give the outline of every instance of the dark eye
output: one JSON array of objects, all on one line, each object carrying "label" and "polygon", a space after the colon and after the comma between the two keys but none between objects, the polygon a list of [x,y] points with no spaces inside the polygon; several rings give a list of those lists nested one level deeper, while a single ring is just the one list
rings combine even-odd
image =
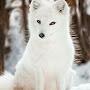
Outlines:
[{"label": "dark eye", "polygon": [[48,25],[52,25],[56,24],[56,22],[52,22]]},{"label": "dark eye", "polygon": [[56,1],[58,0],[53,0]]},{"label": "dark eye", "polygon": [[41,21],[39,20],[36,21],[38,22],[36,23],[41,24]]},{"label": "dark eye", "polygon": [[29,4],[31,4],[31,1],[33,0],[29,0]]},{"label": "dark eye", "polygon": [[64,10],[59,10],[59,12],[62,12]]}]

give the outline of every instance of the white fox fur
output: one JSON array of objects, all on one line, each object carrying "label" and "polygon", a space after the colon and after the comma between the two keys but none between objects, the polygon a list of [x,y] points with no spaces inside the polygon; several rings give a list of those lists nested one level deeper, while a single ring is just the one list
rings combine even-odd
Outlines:
[{"label": "white fox fur", "polygon": [[[70,29],[69,24],[70,26],[70,21],[69,8],[65,0],[32,0],[30,7],[29,15],[29,24],[30,34],[30,38],[28,43],[24,54],[22,58],[18,64],[16,70],[14,82],[14,90],[65,90],[68,88],[69,90],[72,74],[72,70],[71,70],[73,59],[74,61],[74,49],[70,35]],[[38,34],[42,33],[46,36],[44,38],[40,38]]]}]

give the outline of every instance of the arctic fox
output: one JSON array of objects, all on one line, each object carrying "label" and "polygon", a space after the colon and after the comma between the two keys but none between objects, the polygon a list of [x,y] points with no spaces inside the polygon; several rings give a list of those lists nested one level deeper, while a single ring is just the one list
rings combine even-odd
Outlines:
[{"label": "arctic fox", "polygon": [[28,43],[24,54],[17,66],[14,80],[14,90],[65,90],[70,87],[70,84],[72,76],[72,70],[71,72],[72,63],[74,59],[74,49],[71,38],[69,33],[70,27],[69,29],[70,22],[69,7],[65,0],[32,0],[30,7],[29,14],[29,24],[30,34],[30,38]]}]

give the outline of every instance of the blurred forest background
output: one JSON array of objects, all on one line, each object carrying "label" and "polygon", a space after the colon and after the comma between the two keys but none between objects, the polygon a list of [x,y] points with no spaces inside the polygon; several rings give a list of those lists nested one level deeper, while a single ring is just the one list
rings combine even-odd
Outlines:
[{"label": "blurred forest background", "polygon": [[[4,72],[5,69],[14,74],[15,68],[16,63],[19,61],[24,51],[28,41],[30,34],[29,35],[28,24],[28,19],[27,15],[28,13],[29,5],[31,2],[31,0],[0,0],[0,73],[1,75],[3,71]],[[70,31],[75,47],[76,52],[75,56],[75,60],[74,60],[77,65],[80,65],[86,63],[90,60],[90,0],[66,0],[71,8],[71,12],[70,10],[71,16],[71,23],[70,27],[71,27]]]}]

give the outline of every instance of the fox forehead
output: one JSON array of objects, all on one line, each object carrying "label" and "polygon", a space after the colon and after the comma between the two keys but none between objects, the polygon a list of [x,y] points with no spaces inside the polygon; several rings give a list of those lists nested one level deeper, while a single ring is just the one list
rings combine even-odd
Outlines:
[{"label": "fox forehead", "polygon": [[52,11],[54,10],[48,9],[42,9],[40,10],[39,10],[35,16],[38,17],[43,18],[47,18],[47,19],[51,17],[55,16],[56,12]]},{"label": "fox forehead", "polygon": [[60,16],[59,12],[51,7],[41,7],[43,8],[39,8],[37,11],[36,10],[33,14],[34,19],[38,19],[41,20],[41,19],[47,21],[47,20],[51,20],[55,18],[55,19],[59,16],[60,18]]}]

